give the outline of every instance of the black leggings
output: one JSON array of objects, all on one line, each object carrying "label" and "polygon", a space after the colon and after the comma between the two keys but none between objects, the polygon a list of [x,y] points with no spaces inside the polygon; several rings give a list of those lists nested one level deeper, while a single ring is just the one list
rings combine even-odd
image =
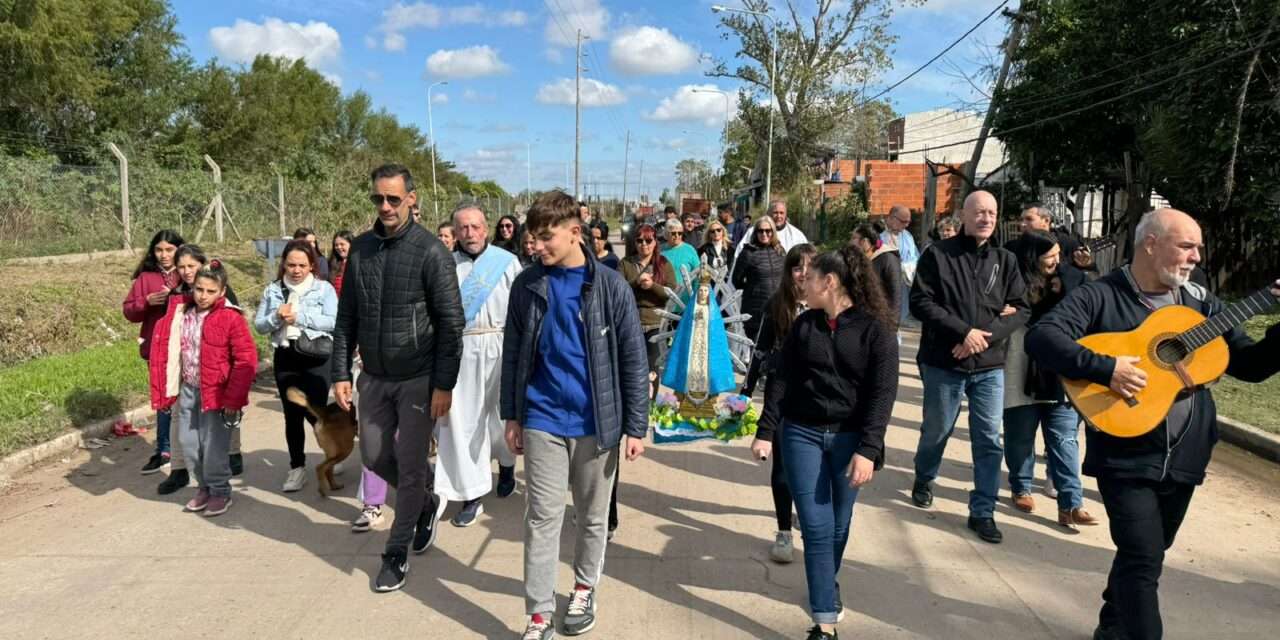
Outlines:
[{"label": "black leggings", "polygon": [[777,522],[779,531],[790,531],[792,527],[792,515],[793,499],[786,478],[782,453],[782,446],[781,431],[777,430],[774,435],[772,450],[772,462],[770,483],[775,509]]},{"label": "black leggings", "polygon": [[322,407],[328,403],[329,379],[329,361],[301,355],[292,348],[276,347],[274,354],[274,375],[285,418],[285,431],[291,468],[305,467],[305,437],[304,420],[314,425],[315,420],[305,409],[287,400],[285,395],[288,388],[296,387],[304,393],[313,406]]}]

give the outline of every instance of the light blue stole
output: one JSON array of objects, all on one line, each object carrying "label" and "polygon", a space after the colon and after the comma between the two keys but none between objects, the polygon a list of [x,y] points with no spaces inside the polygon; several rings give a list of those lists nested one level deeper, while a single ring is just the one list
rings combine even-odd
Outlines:
[{"label": "light blue stole", "polygon": [[489,245],[481,255],[474,261],[472,269],[460,286],[461,298],[466,325],[471,325],[490,295],[501,279],[511,262],[517,259],[515,255],[494,245]]}]

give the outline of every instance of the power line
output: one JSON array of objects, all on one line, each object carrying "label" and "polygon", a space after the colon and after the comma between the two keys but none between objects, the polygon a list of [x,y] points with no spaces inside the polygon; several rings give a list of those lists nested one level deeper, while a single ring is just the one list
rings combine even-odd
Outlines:
[{"label": "power line", "polygon": [[[1028,123],[992,132],[989,137],[997,137],[1032,128],[1126,98],[1184,77],[1196,74],[1220,65],[1239,57],[1279,42],[1280,37],[1270,41],[1240,50],[1227,56],[1201,66],[1100,101]],[[975,143],[980,138],[972,138],[936,146],[898,151],[899,155],[925,152]],[[973,127],[962,131],[973,131]]]},{"label": "power line", "polygon": [[935,62],[964,40],[1002,9],[1009,1],[1004,0],[967,31],[928,61],[879,93],[864,101],[864,104],[875,101],[903,84]]}]

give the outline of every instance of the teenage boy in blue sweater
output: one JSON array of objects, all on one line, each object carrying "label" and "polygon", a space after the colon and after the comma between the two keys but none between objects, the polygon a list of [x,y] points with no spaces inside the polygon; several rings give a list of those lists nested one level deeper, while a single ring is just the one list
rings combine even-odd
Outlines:
[{"label": "teenage boy in blue sweater", "polygon": [[580,635],[594,627],[597,607],[596,587],[602,574],[607,538],[607,516],[621,446],[629,462],[643,454],[648,421],[647,358],[637,307],[630,287],[617,271],[601,267],[585,245],[577,201],[560,191],[552,191],[534,202],[525,219],[540,260],[523,271],[513,283],[505,329],[501,389],[501,416],[506,422],[506,439],[511,451],[525,457],[526,497],[524,566],[527,627],[522,639],[545,640],[554,637],[555,586],[566,491],[573,489],[577,532],[573,564],[576,583],[562,624],[565,635]]}]

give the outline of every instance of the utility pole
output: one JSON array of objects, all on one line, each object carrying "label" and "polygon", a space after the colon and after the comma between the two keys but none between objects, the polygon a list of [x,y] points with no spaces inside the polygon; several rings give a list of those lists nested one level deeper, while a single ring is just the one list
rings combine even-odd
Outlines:
[{"label": "utility pole", "polygon": [[639,177],[638,181],[639,187],[639,192],[642,197],[645,194],[644,187],[643,177],[644,161],[643,157],[640,162],[639,171]]},{"label": "utility pole", "polygon": [[[1007,79],[1011,64],[1011,60],[1015,53],[1022,34],[1022,15],[1018,13],[1012,13],[1005,10],[1004,15],[1011,18],[1013,22],[1004,49],[1004,58],[998,74],[993,96],[998,96],[1002,91]],[[974,188],[975,176],[997,107],[997,102],[993,99],[989,104],[972,156],[966,170],[966,191],[971,192]]]},{"label": "utility pole", "polygon": [[577,33],[575,61],[575,138],[574,161],[574,195],[576,199],[581,199],[579,176],[581,129],[581,76],[583,71],[581,46],[584,38],[580,28]]},{"label": "utility pole", "polygon": [[626,139],[624,149],[624,166],[622,190],[620,219],[625,216],[626,212],[627,177],[628,173],[629,153],[629,142],[630,132],[628,128],[626,135]]},{"label": "utility pole", "polygon": [[439,213],[437,193],[436,170],[436,150],[437,142],[434,136],[432,113],[432,99],[431,92],[434,87],[440,85],[447,85],[448,81],[438,81],[428,86],[427,93],[429,124],[429,135],[431,147],[432,177],[432,200],[435,219],[439,219]]}]

